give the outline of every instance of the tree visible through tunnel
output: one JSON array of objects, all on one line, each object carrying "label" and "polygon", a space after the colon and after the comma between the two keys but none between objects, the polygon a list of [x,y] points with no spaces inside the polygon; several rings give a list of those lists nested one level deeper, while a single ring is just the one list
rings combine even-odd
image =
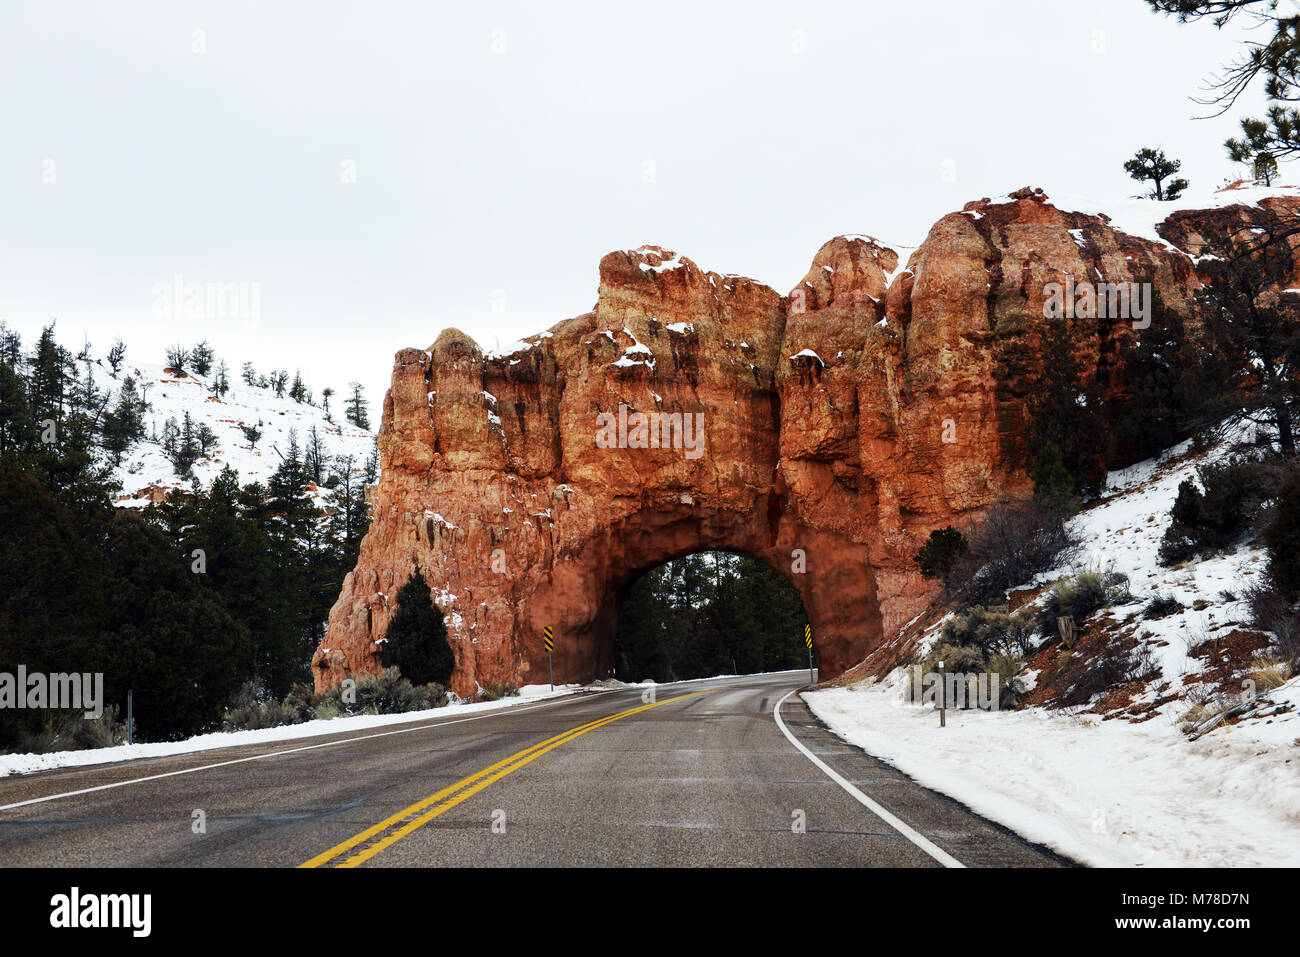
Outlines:
[{"label": "tree visible through tunnel", "polygon": [[808,657],[802,634],[808,618],[797,590],[776,571],[762,562],[728,552],[703,552],[670,561],[648,571],[630,585],[622,603],[615,641],[616,676],[625,681],[653,680],[663,682],[732,673],[743,674],[806,667]]}]

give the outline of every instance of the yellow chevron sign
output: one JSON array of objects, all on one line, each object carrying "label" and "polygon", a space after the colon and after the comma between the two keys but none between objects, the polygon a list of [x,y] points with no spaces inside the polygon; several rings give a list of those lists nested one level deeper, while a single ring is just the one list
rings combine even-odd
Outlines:
[{"label": "yellow chevron sign", "polygon": [[549,652],[553,652],[554,644],[554,636],[552,626],[546,626],[544,629],[544,648]]},{"label": "yellow chevron sign", "polygon": [[804,629],[805,641],[807,647],[810,651],[812,648],[811,628],[809,624],[806,624]]}]

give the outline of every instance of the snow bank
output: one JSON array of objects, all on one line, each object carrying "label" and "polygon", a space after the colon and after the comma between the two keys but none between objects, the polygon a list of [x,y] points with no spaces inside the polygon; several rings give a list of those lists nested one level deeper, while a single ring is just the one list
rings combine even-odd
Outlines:
[{"label": "snow bank", "polygon": [[1293,742],[1300,734],[1300,719],[1295,712],[1277,719],[1264,737],[1248,724],[1224,728],[1196,742],[1189,742],[1167,717],[1136,725],[1089,716],[1070,718],[1036,709],[1013,712],[948,711],[947,727],[942,729],[932,708],[902,703],[899,693],[905,674],[897,671],[889,680],[803,694],[812,711],[840,737],[904,772],[923,785],[953,797],[971,809],[1077,861],[1093,866],[1300,866],[1300,750]]},{"label": "snow bank", "polygon": [[0,755],[0,777],[66,767],[76,767],[113,763],[141,758],[152,758],[214,750],[244,745],[296,740],[442,718],[453,719],[571,695],[582,689],[578,684],[557,686],[552,692],[549,685],[529,685],[521,688],[518,696],[487,702],[452,704],[439,708],[392,715],[358,715],[258,730],[210,733],[175,742],[148,743],[89,750],[54,752],[42,754],[18,754]]},{"label": "snow bank", "polygon": [[[809,706],[837,735],[986,816],[1077,861],[1096,866],[1300,866],[1300,679],[1268,696],[1291,711],[1244,719],[1191,742],[1177,726],[1189,705],[1176,698],[1153,711],[1154,717],[1142,722],[1039,708],[999,712],[949,711],[947,728],[940,729],[934,709],[903,702],[900,691],[908,673],[898,669],[885,679],[805,694]],[[1084,547],[1079,566],[1059,566],[1026,584],[1044,585],[1088,567],[1126,574],[1135,600],[1107,611],[1152,653],[1161,668],[1166,694],[1181,692],[1208,663],[1188,653],[1199,640],[1251,624],[1243,593],[1264,573],[1264,553],[1249,545],[1173,569],[1159,565],[1158,550],[1180,482],[1196,478],[1197,467],[1225,459],[1234,441],[1250,441],[1252,426],[1243,423],[1229,428],[1223,441],[1201,456],[1188,456],[1189,442],[1108,477],[1106,498],[1075,517],[1072,525]],[[1140,617],[1141,607],[1155,595],[1172,595],[1185,606],[1182,611],[1151,622]],[[1159,678],[1131,703],[1139,705],[1155,701]]]}]

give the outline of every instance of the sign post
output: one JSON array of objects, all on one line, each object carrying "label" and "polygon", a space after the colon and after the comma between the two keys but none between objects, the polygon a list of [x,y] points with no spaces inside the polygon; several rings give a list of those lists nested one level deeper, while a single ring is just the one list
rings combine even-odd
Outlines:
[{"label": "sign post", "polygon": [[940,727],[946,727],[946,693],[945,668],[944,663],[941,659],[938,663],[940,682]]},{"label": "sign post", "polygon": [[544,628],[544,646],[548,654],[548,665],[550,673],[550,681],[551,691],[554,691],[553,651],[554,645],[554,639],[553,628],[549,625]]},{"label": "sign post", "polygon": [[815,685],[814,669],[811,632],[811,628],[810,624],[805,624],[804,633],[806,647],[808,648],[809,663],[810,683]]}]

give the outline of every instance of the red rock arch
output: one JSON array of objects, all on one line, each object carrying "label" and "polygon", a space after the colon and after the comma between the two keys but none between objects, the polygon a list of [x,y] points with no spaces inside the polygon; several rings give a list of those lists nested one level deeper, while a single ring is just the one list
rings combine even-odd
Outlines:
[{"label": "red rock arch", "polygon": [[[398,352],[379,435],[382,475],[373,495],[373,523],[312,661],[318,688],[375,668],[394,596],[415,560],[424,571],[447,618],[457,662],[454,688],[464,694],[488,679],[530,684],[547,678],[541,631],[552,624],[566,659],[584,664],[565,678],[599,678],[608,663],[618,589],[627,576],[688,551],[737,550],[786,571],[804,598],[824,678],[855,664],[924,608],[934,589],[916,573],[912,558],[925,535],[1006,495],[1025,492],[1023,405],[1043,362],[1035,347],[1044,283],[1069,275],[1152,282],[1166,307],[1190,316],[1197,278],[1189,257],[1175,250],[1116,232],[1103,220],[1057,209],[1026,189],[1001,202],[980,201],[939,221],[902,271],[894,252],[865,237],[840,237],[821,248],[805,280],[787,297],[748,279],[704,271],[688,259],[656,247],[612,253],[602,259],[596,308],[502,353],[488,355],[456,329],[444,332],[430,349]],[[634,412],[704,413],[706,452],[693,458],[674,448],[602,448],[597,440],[602,414],[617,414],[621,403]],[[1085,374],[1114,376],[1128,325],[1071,327]],[[806,555],[806,574],[789,573],[796,548]],[[1180,220],[1171,238],[1192,228]]]}]

